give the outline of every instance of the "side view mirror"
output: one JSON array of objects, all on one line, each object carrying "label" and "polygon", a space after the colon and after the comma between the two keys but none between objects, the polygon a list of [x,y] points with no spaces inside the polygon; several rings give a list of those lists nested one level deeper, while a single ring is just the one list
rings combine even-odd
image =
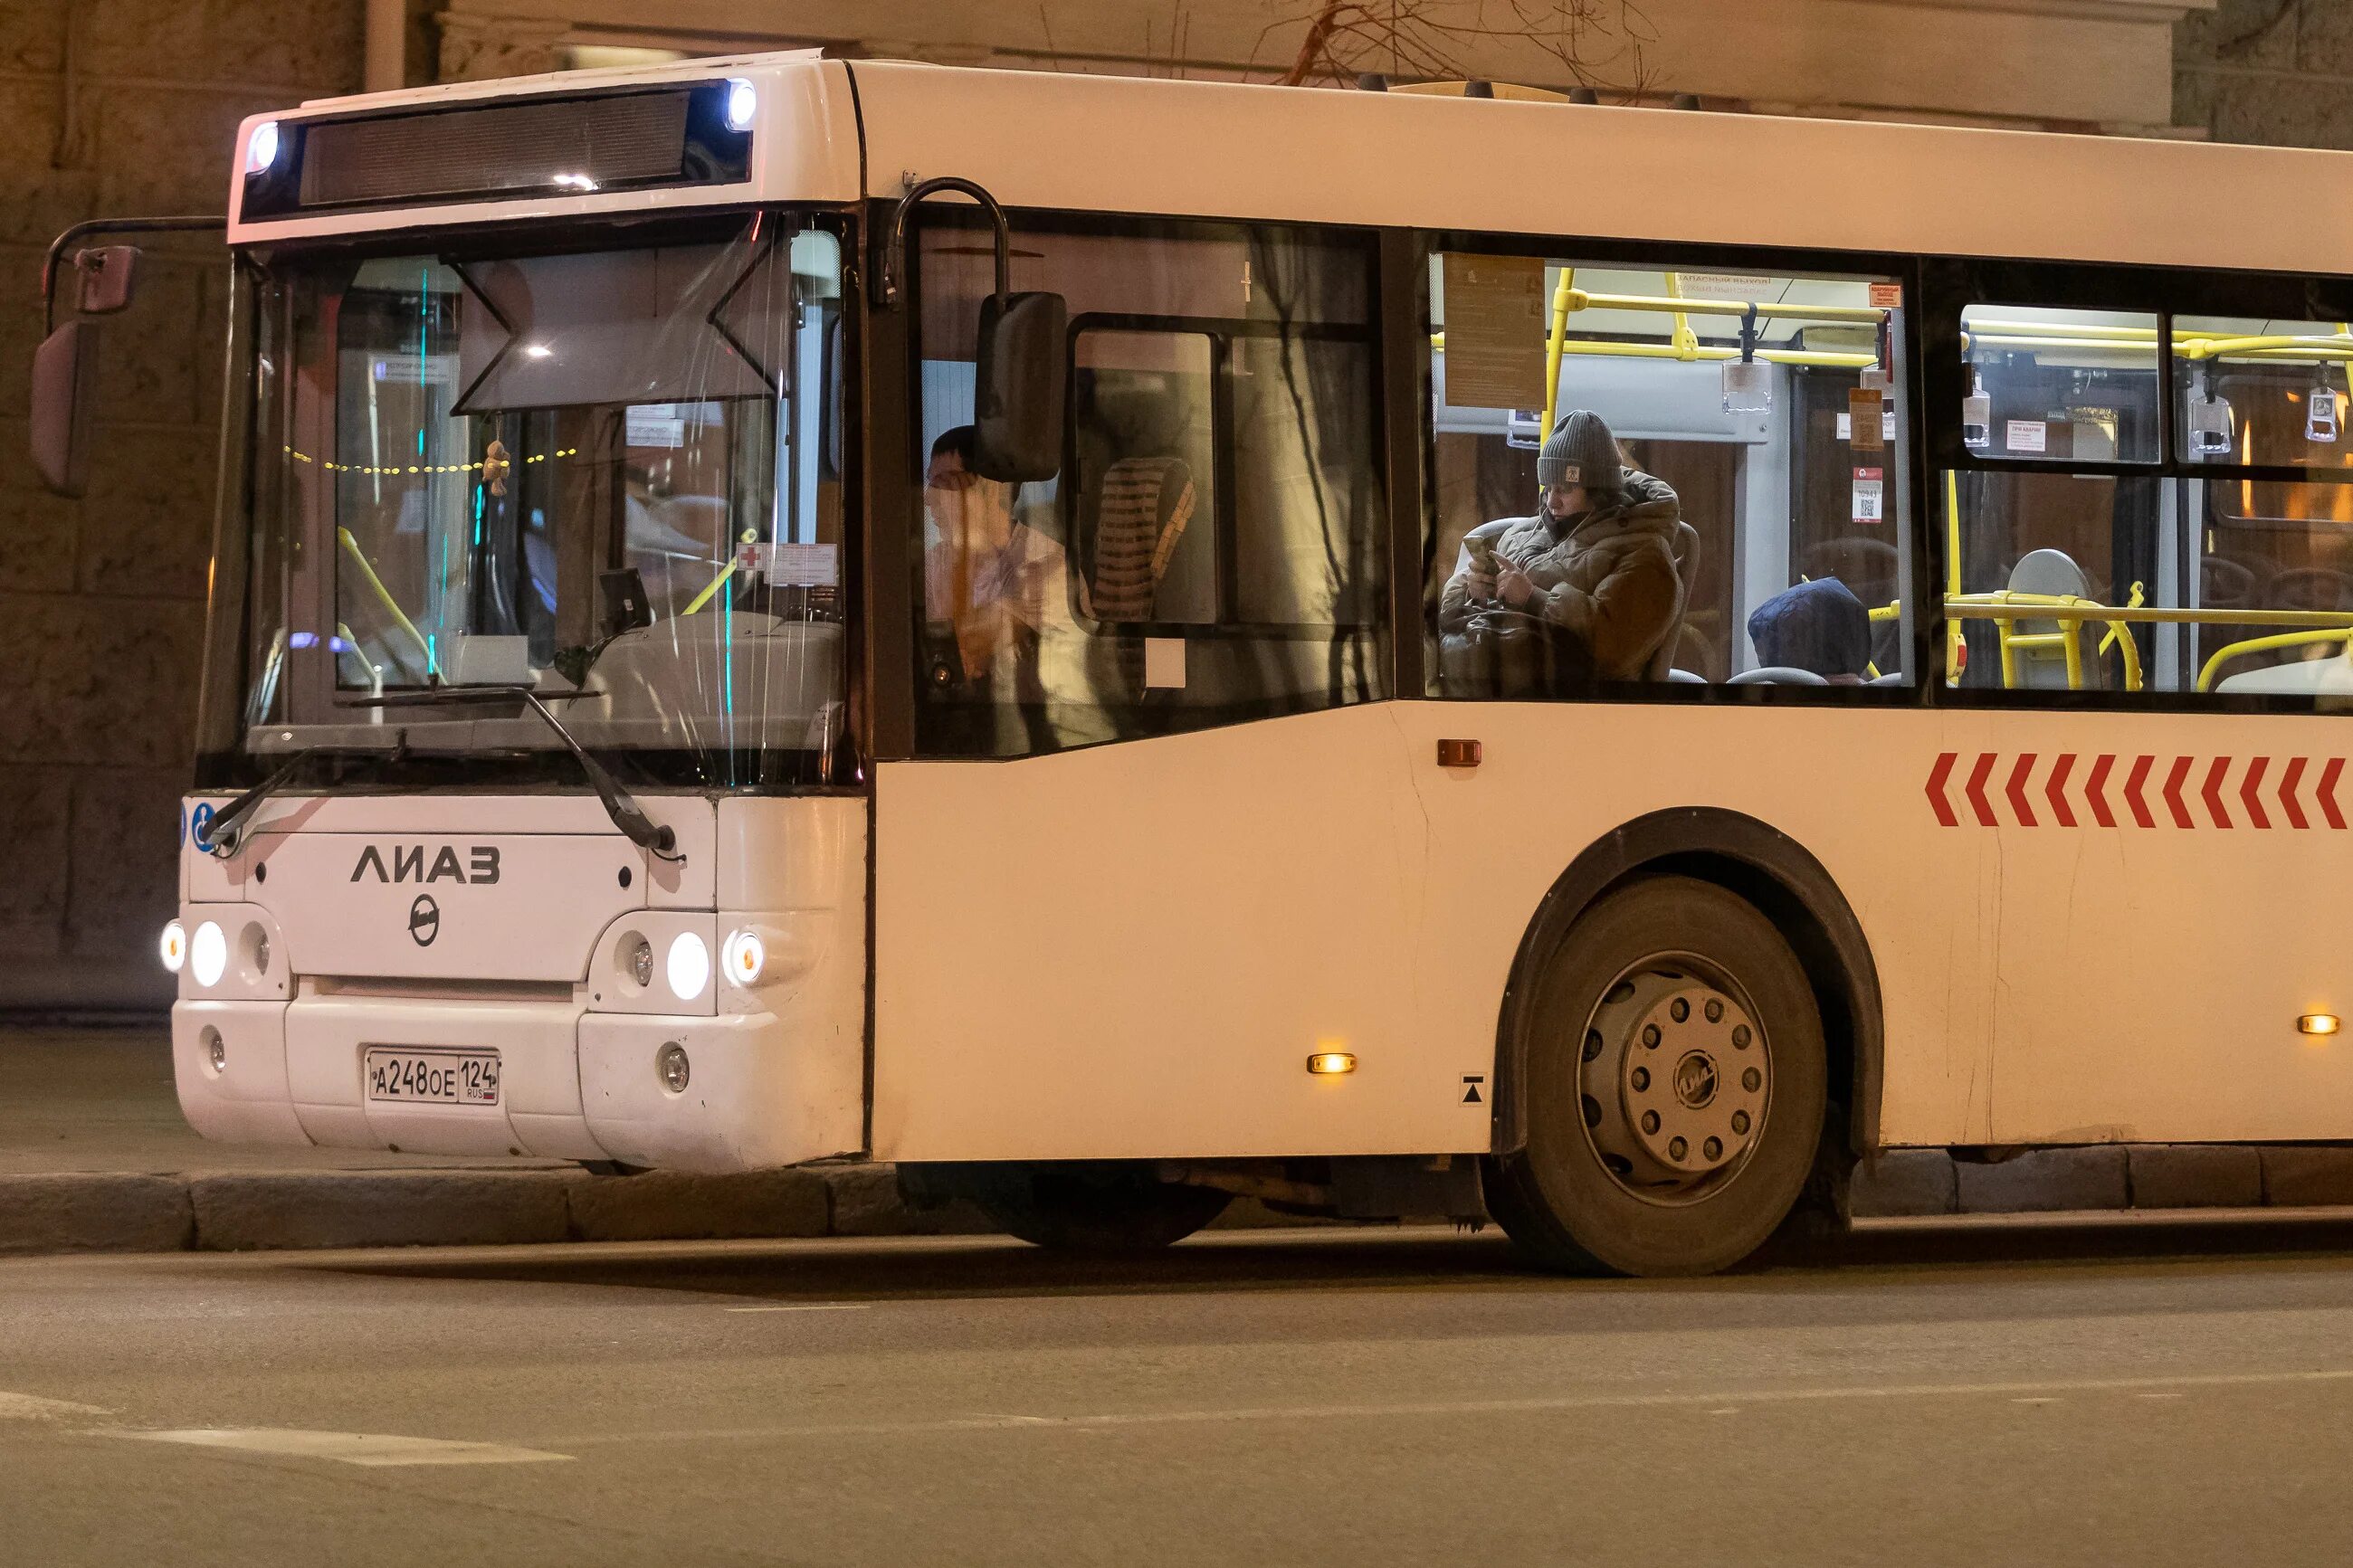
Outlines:
[{"label": "side view mirror", "polygon": [[46,487],[67,498],[81,498],[87,486],[88,453],[95,398],[99,327],[94,321],[75,319],[55,329],[36,351],[31,387],[30,434],[34,463]]},{"label": "side view mirror", "polygon": [[1063,296],[1048,291],[993,295],[982,300],[977,338],[975,432],[975,468],[984,478],[1018,483],[1047,480],[1060,471],[1066,395],[1067,308]]},{"label": "side view mirror", "polygon": [[901,305],[907,262],[907,222],[919,203],[935,194],[953,190],[980,205],[991,222],[995,289],[982,303],[978,323],[976,380],[974,468],[981,477],[1017,484],[1049,479],[1059,471],[1066,396],[1067,305],[1061,295],[1047,292],[1013,292],[1010,288],[1010,226],[1001,205],[980,184],[953,174],[914,182],[911,174],[881,254],[881,300],[888,308]]},{"label": "side view mirror", "polygon": [[[47,249],[41,278],[46,337],[35,353],[31,387],[30,443],[37,469],[48,489],[69,498],[80,498],[86,488],[90,431],[93,423],[99,331],[93,318],[123,310],[132,300],[139,250],[129,245],[90,247],[66,258],[68,247],[92,233],[152,233],[208,230],[225,227],[226,218],[216,216],[103,217],[74,224],[59,234]],[[79,319],[55,325],[59,284],[68,271],[74,279],[73,301]]]}]

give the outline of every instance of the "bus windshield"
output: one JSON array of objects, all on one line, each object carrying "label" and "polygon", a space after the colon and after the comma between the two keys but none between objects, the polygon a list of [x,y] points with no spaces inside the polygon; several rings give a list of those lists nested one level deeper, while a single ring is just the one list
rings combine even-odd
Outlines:
[{"label": "bus windshield", "polygon": [[309,254],[262,268],[256,303],[254,466],[241,689],[209,694],[237,708],[241,752],[367,752],[490,757],[561,772],[558,736],[517,700],[417,701],[440,688],[529,688],[587,748],[646,783],[729,785],[832,782],[843,751],[842,463],[838,425],[843,312],[841,245],[832,228],[765,212],[720,231],[623,248]]}]

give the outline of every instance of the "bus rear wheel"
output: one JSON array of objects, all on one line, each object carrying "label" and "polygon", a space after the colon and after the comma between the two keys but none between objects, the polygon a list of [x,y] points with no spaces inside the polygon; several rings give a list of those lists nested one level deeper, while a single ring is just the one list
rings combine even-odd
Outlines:
[{"label": "bus rear wheel", "polygon": [[1525,1145],[1489,1161],[1488,1207],[1515,1243],[1546,1267],[1662,1277],[1708,1273],[1736,1263],[1770,1237],[1800,1195],[1814,1160],[1825,1110],[1827,1064],[1820,1012],[1809,980],[1787,941],[1755,906],[1713,882],[1664,875],[1635,882],[1605,897],[1580,917],[1531,985],[1523,1079],[1515,1087],[1525,1110]]},{"label": "bus rear wheel", "polygon": [[1231,1195],[1220,1190],[1161,1182],[1148,1168],[1119,1164],[1071,1163],[990,1168],[966,1178],[968,1194],[992,1221],[1018,1238],[1051,1250],[1103,1256],[1134,1255],[1164,1249],[1212,1222],[1229,1205]]}]

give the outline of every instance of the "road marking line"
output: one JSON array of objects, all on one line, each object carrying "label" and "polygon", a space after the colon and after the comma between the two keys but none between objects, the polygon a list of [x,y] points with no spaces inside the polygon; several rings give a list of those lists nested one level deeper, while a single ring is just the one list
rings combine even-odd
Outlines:
[{"label": "road marking line", "polygon": [[216,1428],[119,1432],[115,1435],[133,1439],[322,1459],[371,1468],[440,1465],[476,1465],[569,1460],[572,1455],[494,1444],[443,1440],[402,1436],[268,1428]]},{"label": "road marking line", "polygon": [[2353,1380],[2353,1368],[2273,1373],[2200,1374],[2078,1380],[1894,1384],[1807,1388],[1717,1390],[1690,1394],[1601,1394],[1479,1401],[1080,1414],[1065,1415],[994,1415],[888,1422],[656,1431],[608,1431],[550,1437],[565,1447],[628,1444],[871,1436],[942,1435],[974,1431],[1103,1429],[1259,1422],[1542,1414],[1590,1410],[1715,1406],[1729,1399],[1745,1405],[1840,1401],[2070,1394],[2136,1394],[2144,1391],[2342,1384]]},{"label": "road marking line", "polygon": [[113,1412],[104,1407],[0,1390],[0,1420],[49,1420],[111,1415]]},{"label": "road marking line", "polygon": [[733,1313],[755,1313],[857,1310],[869,1310],[871,1303],[802,1303],[795,1304],[731,1307],[722,1310]]}]

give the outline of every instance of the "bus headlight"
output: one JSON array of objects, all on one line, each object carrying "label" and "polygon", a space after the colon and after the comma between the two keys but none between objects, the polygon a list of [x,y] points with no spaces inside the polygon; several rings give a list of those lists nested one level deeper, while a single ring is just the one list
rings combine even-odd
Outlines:
[{"label": "bus headlight", "polygon": [[741,133],[751,130],[757,111],[757,92],[753,83],[746,79],[735,78],[727,80],[723,112],[726,128],[733,132]]},{"label": "bus headlight", "polygon": [[681,1002],[696,1000],[703,994],[711,976],[711,960],[707,943],[697,932],[686,931],[675,937],[669,949],[666,966],[668,983],[674,995]]},{"label": "bus headlight", "polygon": [[162,931],[159,946],[162,963],[168,973],[175,974],[181,972],[186,958],[187,942],[185,931],[182,921],[175,918],[167,922]]},{"label": "bus headlight", "polygon": [[747,988],[758,983],[767,967],[767,953],[765,942],[756,931],[742,929],[730,933],[723,950],[727,977],[735,986]]},{"label": "bus headlight", "polygon": [[246,152],[245,171],[248,175],[259,175],[272,166],[276,161],[280,144],[280,126],[275,120],[262,121],[255,127],[248,141]]},{"label": "bus headlight", "polygon": [[225,935],[218,924],[206,920],[198,926],[189,944],[187,962],[192,974],[200,986],[210,988],[217,984],[224,975],[228,954]]}]

